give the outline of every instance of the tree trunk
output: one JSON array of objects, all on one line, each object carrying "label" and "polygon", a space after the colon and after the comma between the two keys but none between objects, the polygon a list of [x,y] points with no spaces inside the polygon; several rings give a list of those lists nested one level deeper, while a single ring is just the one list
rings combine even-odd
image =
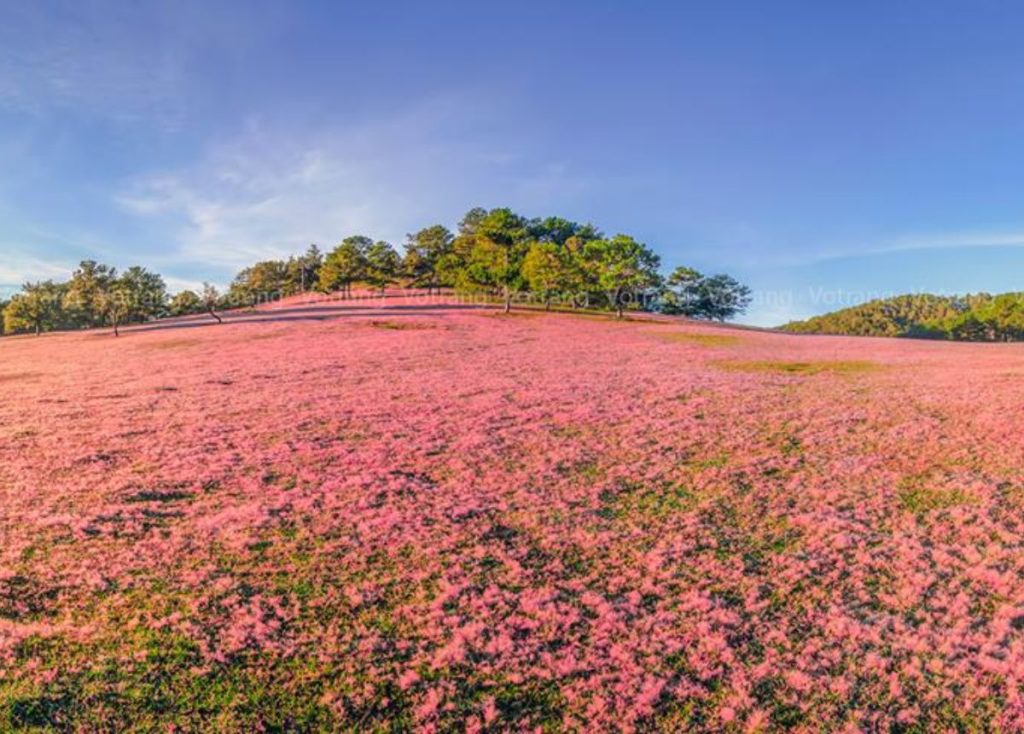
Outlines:
[{"label": "tree trunk", "polygon": [[223,323],[223,321],[221,317],[211,308],[210,307],[209,312],[209,313],[212,317],[216,319],[218,323]]},{"label": "tree trunk", "polygon": [[623,308],[620,303],[616,306],[616,310],[617,318],[620,319],[623,317]]},{"label": "tree trunk", "polygon": [[119,325],[117,321],[115,320],[113,324],[114,332],[115,337],[119,337]]},{"label": "tree trunk", "polygon": [[550,299],[545,299],[544,305],[545,307],[545,311],[550,311],[551,305]]},{"label": "tree trunk", "polygon": [[41,326],[41,324],[37,322],[35,326],[35,334],[37,337],[41,335],[42,331]]},{"label": "tree trunk", "polygon": [[506,288],[504,296],[504,313],[509,315],[511,308],[511,295],[510,291]]}]

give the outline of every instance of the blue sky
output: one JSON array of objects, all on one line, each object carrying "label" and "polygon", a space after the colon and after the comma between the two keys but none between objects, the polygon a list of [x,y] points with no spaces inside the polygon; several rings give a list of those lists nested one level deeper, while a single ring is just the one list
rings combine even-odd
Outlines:
[{"label": "blue sky", "polygon": [[207,279],[224,283],[245,263],[362,233],[402,243],[405,233],[436,221],[452,226],[469,207],[507,205],[528,215],[560,214],[636,235],[660,252],[667,267],[683,264],[734,274],[754,286],[757,298],[746,322],[771,325],[871,296],[918,290],[945,292],[1024,289],[1024,6],[1011,3],[876,2],[842,3],[521,2],[507,3],[39,2],[0,1],[0,285],[67,275],[77,261],[90,256],[122,267],[137,263],[159,270],[176,289]]}]

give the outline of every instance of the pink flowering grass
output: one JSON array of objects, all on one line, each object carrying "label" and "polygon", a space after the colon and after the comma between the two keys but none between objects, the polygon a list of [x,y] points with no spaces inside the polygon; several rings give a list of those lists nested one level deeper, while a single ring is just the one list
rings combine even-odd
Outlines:
[{"label": "pink flowering grass", "polygon": [[216,731],[378,729],[457,730],[761,730],[1021,729],[1024,722],[1019,680],[1024,673],[1024,349],[1014,346],[789,336],[675,323],[551,315],[510,316],[410,301],[277,305],[212,326],[196,318],[166,329],[8,339],[0,343],[0,729]]}]

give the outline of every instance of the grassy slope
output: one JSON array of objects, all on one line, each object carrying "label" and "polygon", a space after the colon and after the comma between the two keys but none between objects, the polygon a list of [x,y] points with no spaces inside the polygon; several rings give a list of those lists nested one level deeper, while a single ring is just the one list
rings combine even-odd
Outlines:
[{"label": "grassy slope", "polygon": [[1015,638],[1024,592],[1022,535],[1024,433],[1003,406],[1023,399],[1018,348],[797,337],[697,326],[427,308],[345,304],[333,312],[301,308],[240,322],[125,334],[65,334],[0,342],[0,728],[225,731],[491,726],[692,728],[822,726],[1014,726],[1020,723],[1013,672],[1024,660]]}]

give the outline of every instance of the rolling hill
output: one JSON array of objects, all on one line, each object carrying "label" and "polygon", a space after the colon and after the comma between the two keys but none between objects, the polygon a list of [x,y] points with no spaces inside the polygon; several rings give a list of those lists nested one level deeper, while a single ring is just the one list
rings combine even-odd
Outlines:
[{"label": "rolling hill", "polygon": [[782,326],[781,330],[793,333],[926,338],[971,341],[1015,341],[1024,339],[1024,293],[1008,293],[995,296],[982,293],[963,296],[941,296],[926,294],[913,294],[875,300],[802,321],[791,322]]},{"label": "rolling hill", "polygon": [[220,325],[207,318],[131,327],[118,340],[101,331],[7,338],[0,352],[0,729],[216,731],[461,730],[780,730],[797,728],[1017,729],[1024,714],[1015,697],[1024,651],[1015,639],[1024,620],[1023,433],[1008,406],[1024,400],[1017,351],[924,342],[808,338],[660,319],[630,320],[472,308],[413,299],[310,304],[233,316]]}]

